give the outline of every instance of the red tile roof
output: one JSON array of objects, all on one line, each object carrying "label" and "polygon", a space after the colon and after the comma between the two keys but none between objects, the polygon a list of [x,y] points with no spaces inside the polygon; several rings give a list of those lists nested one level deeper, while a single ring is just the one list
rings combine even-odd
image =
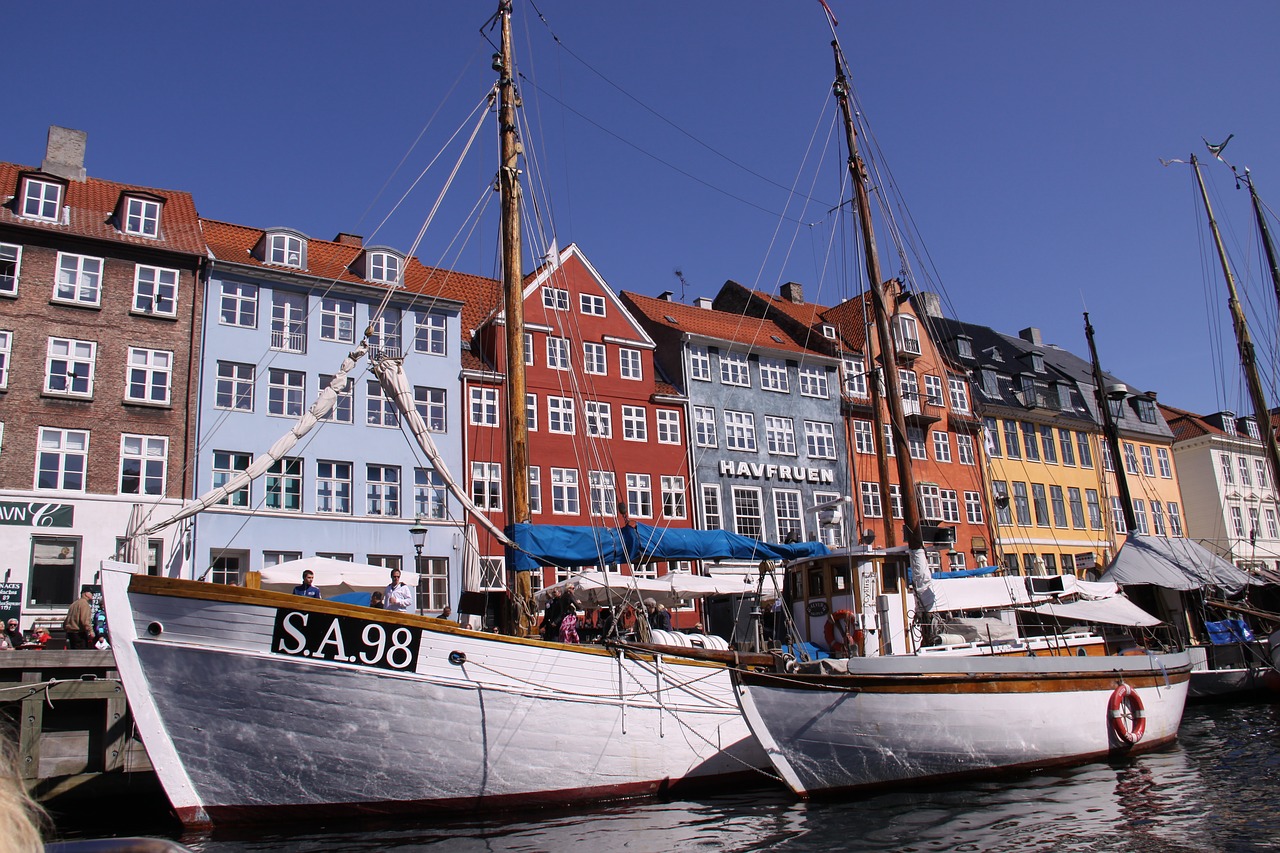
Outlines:
[{"label": "red tile roof", "polygon": [[687,333],[744,345],[753,348],[763,348],[815,355],[819,354],[800,345],[786,332],[772,321],[739,314],[700,308],[629,292],[623,293],[636,309],[653,322]]},{"label": "red tile roof", "polygon": [[[193,198],[189,193],[108,181],[90,177],[83,181],[66,180],[42,173],[37,168],[0,162],[0,224],[193,255],[203,256],[206,251]],[[21,179],[23,173],[34,173],[63,184],[66,188],[63,204],[67,212],[66,221],[50,222],[22,217],[16,213]],[[126,234],[117,225],[114,217],[124,193],[138,193],[157,197],[163,201],[159,239]]]}]

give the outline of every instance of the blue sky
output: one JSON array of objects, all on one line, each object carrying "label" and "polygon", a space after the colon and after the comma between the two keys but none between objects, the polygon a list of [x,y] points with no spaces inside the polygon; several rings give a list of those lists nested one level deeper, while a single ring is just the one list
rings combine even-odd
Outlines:
[{"label": "blue sky", "polygon": [[[1090,312],[1104,366],[1134,386],[1192,411],[1249,410],[1237,369],[1220,276],[1202,246],[1202,218],[1186,166],[1162,167],[1234,132],[1227,159],[1252,168],[1262,194],[1280,207],[1280,116],[1273,105],[1280,71],[1280,5],[1273,2],[830,2],[853,74],[854,88],[933,267],[923,285],[943,292],[953,315],[1012,334],[1037,325],[1047,341],[1086,355],[1082,311]],[[7,40],[7,110],[0,128],[0,159],[38,165],[50,123],[88,131],[88,172],[100,178],[191,191],[203,216],[260,227],[286,225],[325,240],[344,230],[407,249],[434,199],[443,171],[436,167],[378,233],[378,222],[492,83],[491,52],[480,31],[496,2],[249,3],[234,1],[208,4],[140,2],[46,5],[16,2],[5,9]],[[727,278],[768,290],[793,279],[819,302],[839,298],[823,248],[839,193],[839,165],[831,151],[802,165],[816,129],[821,148],[832,112],[830,31],[817,0],[608,3],[536,0],[545,24],[525,0],[516,0],[517,53],[533,151],[561,246],[575,240],[614,289],[710,297]],[[1247,201],[1220,163],[1206,166],[1218,215],[1237,257],[1268,375],[1277,333],[1275,298],[1252,253]],[[494,274],[492,216],[457,255],[446,251],[462,215],[494,173],[494,144],[486,124],[477,151],[458,176],[462,199],[442,210],[419,254],[423,262]],[[806,207],[783,191],[795,181],[814,199]],[[881,247],[886,274],[898,267]]]}]

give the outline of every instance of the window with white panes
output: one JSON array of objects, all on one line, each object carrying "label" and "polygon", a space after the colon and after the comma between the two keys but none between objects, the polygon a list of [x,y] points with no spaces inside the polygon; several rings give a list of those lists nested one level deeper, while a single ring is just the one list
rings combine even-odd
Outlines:
[{"label": "window with white panes", "polygon": [[565,311],[569,310],[569,292],[564,289],[547,286],[541,287],[542,303],[545,308],[556,311]]},{"label": "window with white panes", "polygon": [[221,291],[219,307],[219,324],[247,328],[257,328],[258,290],[256,285],[223,281],[221,285]]},{"label": "window with white panes", "polygon": [[939,486],[935,484],[922,483],[917,486],[917,491],[921,515],[922,519],[937,521],[942,519],[941,491]]},{"label": "window with white panes", "polygon": [[291,512],[302,512],[303,460],[297,457],[285,457],[275,461],[268,469],[264,478],[265,488],[265,505],[268,510]]},{"label": "window with white panes", "polygon": [[658,442],[666,444],[680,444],[680,420],[679,411],[667,409],[655,409],[655,418]]},{"label": "window with white panes", "polygon": [[802,541],[804,536],[801,502],[801,495],[799,491],[792,490],[774,489],[773,494],[774,512],[778,542],[784,542],[790,539],[794,541]]},{"label": "window with white panes", "polygon": [[1125,468],[1127,473],[1136,475],[1139,473],[1137,457],[1135,446],[1133,443],[1125,442],[1123,446],[1123,452],[1125,459]]},{"label": "window with white panes", "polygon": [[743,536],[758,539],[763,538],[763,520],[761,494],[761,490],[757,488],[734,486],[732,490],[735,532]]},{"label": "window with white panes", "polygon": [[550,476],[552,495],[552,514],[561,514],[576,515],[580,513],[579,487],[579,477],[577,469],[551,467]]},{"label": "window with white panes", "polygon": [[585,373],[600,375],[607,375],[607,354],[605,345],[600,343],[584,342],[583,364]]},{"label": "window with white panes", "polygon": [[92,397],[96,354],[96,342],[50,337],[48,341],[44,389],[46,393],[87,398]]},{"label": "window with white panes", "polygon": [[606,438],[611,438],[613,434],[612,425],[611,404],[589,400],[584,402],[583,411],[586,434],[590,436]]},{"label": "window with white panes", "polygon": [[471,492],[473,502],[483,510],[492,511],[502,511],[501,465],[497,463],[481,462],[471,462],[472,485]]},{"label": "window with white panes", "polygon": [[1249,460],[1244,455],[1237,458],[1241,486],[1252,486],[1252,480],[1250,472]]},{"label": "window with white panes", "polygon": [[950,394],[951,406],[956,412],[963,413],[967,413],[970,411],[967,384],[965,380],[957,377],[948,377],[948,385]]},{"label": "window with white panes", "polygon": [[639,473],[626,473],[626,482],[628,512],[631,518],[651,518],[653,514],[651,475]]},{"label": "window with white panes", "polygon": [[580,293],[580,310],[582,314],[594,316],[605,316],[606,312],[606,303],[604,297],[599,295],[594,294]]},{"label": "window with white panes", "polygon": [[38,490],[50,490],[84,492],[86,488],[86,474],[90,435],[89,431],[41,427],[39,431],[34,488]]},{"label": "window with white panes", "polygon": [[995,507],[997,524],[1004,526],[1009,526],[1013,524],[1009,491],[1007,481],[993,481],[992,486],[993,503]]},{"label": "window with white panes", "polygon": [[1071,526],[1076,529],[1084,529],[1086,525],[1081,490],[1077,487],[1068,487],[1067,492],[1068,506],[1070,510],[1071,518]]},{"label": "window with white panes", "polygon": [[471,387],[470,392],[470,416],[469,423],[473,425],[496,427],[498,423],[498,389],[490,387]]},{"label": "window with white panes", "polygon": [[802,396],[825,399],[829,397],[828,379],[825,368],[818,366],[802,365],[799,370],[799,382]]},{"label": "window with white panes", "polygon": [[1234,475],[1230,456],[1223,452],[1220,456],[1220,467],[1223,483],[1229,485],[1234,484]]},{"label": "window with white panes", "polygon": [[133,311],[143,314],[175,318],[177,310],[178,282],[179,274],[177,270],[143,265],[138,264],[135,268]]},{"label": "window with white panes", "polygon": [[639,350],[624,347],[619,349],[620,373],[621,378],[629,380],[638,381],[643,379],[641,355]]},{"label": "window with white panes", "polygon": [[964,491],[963,496],[965,507],[966,520],[968,524],[980,525],[984,523],[984,514],[982,498],[980,493],[976,491]]},{"label": "window with white panes", "polygon": [[298,268],[304,268],[306,263],[305,253],[306,247],[304,240],[299,236],[281,233],[268,235],[268,240],[266,260],[268,263]]},{"label": "window with white panes", "polygon": [[161,211],[161,203],[155,200],[132,197],[128,197],[125,202],[124,231],[128,234],[149,237],[158,237]]},{"label": "window with white panes", "polygon": [[1029,495],[1026,483],[1021,481],[1011,481],[1015,517],[1019,526],[1027,527],[1032,524]]},{"label": "window with white panes", "polygon": [[697,446],[714,448],[718,446],[715,412],[715,408],[695,406],[693,410],[695,433],[695,441]]},{"label": "window with white panes", "polygon": [[447,432],[447,393],[446,389],[435,388],[422,386],[414,386],[414,400],[416,412],[421,416],[429,431],[439,433]]},{"label": "window with white panes", "polygon": [[704,346],[693,346],[688,349],[690,362],[690,375],[693,380],[704,381],[711,381],[712,377],[711,364],[708,348]]},{"label": "window with white panes", "polygon": [[687,511],[685,477],[681,476],[662,475],[660,481],[662,491],[663,517],[670,519],[687,519]]},{"label": "window with white panes", "polygon": [[1155,536],[1166,536],[1167,532],[1165,522],[1164,508],[1162,502],[1157,500],[1152,500],[1151,504],[1152,514],[1152,529]]},{"label": "window with white panes", "polygon": [[957,457],[960,464],[972,466],[976,464],[975,444],[973,436],[966,434],[957,434],[956,439]]},{"label": "window with white panes", "polygon": [[399,517],[400,513],[400,467],[377,464],[366,464],[366,514],[373,516]]},{"label": "window with white panes", "polygon": [[168,405],[171,401],[171,386],[173,359],[173,354],[168,351],[137,348],[129,348],[127,378],[125,399],[130,401],[160,405]]},{"label": "window with white panes", "polygon": [[398,351],[402,346],[402,329],[403,311],[397,307],[387,307],[370,325],[372,330],[369,336],[370,347]]},{"label": "window with white panes", "polygon": [[441,473],[433,467],[419,467],[415,469],[414,490],[414,515],[432,519],[444,519],[448,517],[447,494],[447,486]]},{"label": "window with white panes", "polygon": [[352,511],[352,463],[344,461],[318,460],[316,464],[316,512],[327,514],[340,514],[349,515]]},{"label": "window with white panes", "polygon": [[575,434],[575,423],[574,400],[570,398],[549,396],[547,400],[547,417],[548,429],[549,433],[566,434]]},{"label": "window with white panes", "polygon": [[271,316],[271,332],[270,347],[275,350],[296,353],[306,353],[306,327],[307,297],[302,294],[274,291],[272,295]]},{"label": "window with white panes", "polygon": [[11,359],[13,336],[12,331],[0,330],[0,389],[8,388],[8,379]]},{"label": "window with white panes", "polygon": [[22,246],[0,242],[0,296],[17,296],[22,252]]},{"label": "window with white panes", "polygon": [[883,516],[883,511],[879,484],[875,482],[862,481],[860,485],[863,516],[867,518],[878,518]]},{"label": "window with white panes", "polygon": [[21,215],[24,217],[57,222],[60,216],[63,186],[58,183],[29,177],[24,180],[22,199]]},{"label": "window with white panes", "polygon": [[554,370],[566,371],[570,369],[569,339],[560,337],[548,336],[546,344],[547,367]]},{"label": "window with white panes", "polygon": [[789,392],[789,383],[785,360],[767,357],[762,357],[759,361],[760,385],[762,390],[785,393]]},{"label": "window with white panes", "polygon": [[1155,468],[1151,448],[1143,444],[1139,449],[1143,474],[1148,477],[1155,477]]},{"label": "window with white panes", "polygon": [[1049,487],[1049,496],[1053,519],[1053,526],[1060,528],[1064,528],[1068,527],[1066,509],[1065,496],[1062,485],[1051,484]]},{"label": "window with white panes", "polygon": [[1009,459],[1021,459],[1022,457],[1020,434],[1017,422],[1012,420],[1003,420],[1006,453]]},{"label": "window with white panes", "polygon": [[811,421],[805,420],[804,426],[807,455],[812,459],[836,459],[834,427],[832,423]]},{"label": "window with white panes", "polygon": [[641,406],[622,405],[623,439],[629,441],[639,441],[643,442],[648,440],[647,427],[647,417],[645,408]]},{"label": "window with white panes", "polygon": [[1183,530],[1179,507],[1178,503],[1170,501],[1166,505],[1169,520],[1170,532],[1171,536],[1178,537],[1183,536]]},{"label": "window with white panes", "polygon": [[386,394],[380,382],[376,379],[367,381],[366,408],[366,425],[382,427],[399,427],[399,413],[394,400]]},{"label": "window with white panes", "polygon": [[749,361],[746,355],[742,353],[728,352],[721,352],[720,357],[720,376],[721,384],[744,387],[750,387]]},{"label": "window with white panes", "polygon": [[320,299],[320,340],[342,343],[354,343],[355,303],[348,300],[325,297]]},{"label": "window with white panes", "polygon": [[302,414],[305,394],[305,376],[304,372],[270,368],[268,375],[268,415],[278,416],[298,417]]},{"label": "window with white panes", "polygon": [[701,487],[701,500],[704,529],[713,530],[723,529],[723,523],[721,511],[720,490],[718,485],[704,483]]},{"label": "window with white panes", "polygon": [[53,294],[53,301],[86,306],[96,306],[100,304],[103,267],[103,259],[95,257],[64,253],[58,253],[58,269]]},{"label": "window with white panes", "polygon": [[900,394],[904,414],[919,414],[921,410],[920,394],[917,376],[914,371],[899,368],[898,372],[899,376]]},{"label": "window with white panes", "polygon": [[1035,522],[1037,526],[1046,527],[1050,526],[1049,509],[1045,485],[1038,483],[1032,483],[1031,488],[1032,500],[1035,517]]},{"label": "window with white panes", "polygon": [[923,428],[908,426],[907,430],[908,448],[911,459],[923,460],[927,459],[927,451],[925,439],[925,433]]},{"label": "window with white panes", "polygon": [[538,418],[537,395],[532,393],[526,393],[526,425],[529,432],[538,432]]},{"label": "window with white panes", "polygon": [[1127,525],[1124,516],[1124,512],[1122,503],[1119,497],[1113,496],[1110,498],[1113,520],[1113,525],[1117,534],[1128,533]]},{"label": "window with white panes", "polygon": [[394,253],[379,251],[369,252],[368,265],[368,280],[389,284],[395,284],[399,281],[402,265],[402,259]]},{"label": "window with white panes", "polygon": [[1076,432],[1078,454],[1080,467],[1085,468],[1092,468],[1093,464],[1088,433],[1083,432]]},{"label": "window with white panes", "polygon": [[1038,430],[1035,424],[1028,422],[1022,422],[1021,425],[1027,461],[1040,461],[1040,454],[1038,437]]},{"label": "window with white panes", "polygon": [[854,430],[855,448],[857,453],[868,455],[875,455],[874,434],[873,424],[866,421],[856,420],[853,422]]},{"label": "window with white panes", "polygon": [[1280,539],[1280,527],[1277,523],[1277,514],[1275,509],[1267,508],[1264,512],[1264,516],[1266,520],[1268,538],[1273,539]]},{"label": "window with white panes", "polygon": [[924,394],[926,403],[934,406],[941,407],[945,405],[944,401],[942,381],[940,377],[935,375],[927,374],[923,377]]},{"label": "window with white panes", "polygon": [[1057,446],[1054,439],[1053,427],[1045,425],[1040,427],[1040,436],[1043,447],[1044,461],[1049,464],[1057,464]]},{"label": "window with white panes", "polygon": [[121,439],[119,481],[118,486],[120,495],[161,496],[165,495],[168,443],[168,437],[122,434]]},{"label": "window with white panes", "polygon": [[765,416],[764,423],[767,450],[771,454],[796,456],[796,447],[793,422],[790,418],[771,416]]},{"label": "window with white panes", "polygon": [[1058,429],[1059,445],[1062,458],[1062,464],[1068,466],[1075,466],[1075,461],[1074,448],[1072,443],[1071,432],[1065,429]]},{"label": "window with white panes", "polygon": [[934,458],[937,462],[948,463],[952,461],[949,433],[942,431],[932,431],[932,438]]},{"label": "window with white panes", "polygon": [[865,362],[864,358],[860,356],[844,358],[844,381],[845,393],[852,397],[859,398],[868,398],[868,389]]},{"label": "window with white panes", "polygon": [[594,516],[611,516],[616,512],[617,506],[616,477],[613,471],[589,471],[589,503],[590,514]]},{"label": "window with white panes", "polygon": [[415,352],[444,357],[447,353],[447,326],[448,318],[443,314],[431,312],[417,312],[414,339],[414,348]]},{"label": "window with white panes", "polygon": [[891,424],[884,424],[882,427],[882,440],[885,454],[890,457],[896,456],[896,448]]},{"label": "window with white panes", "polygon": [[[211,488],[221,488],[241,472],[245,471],[249,466],[251,457],[248,453],[229,451],[213,451]],[[218,505],[238,507],[247,507],[250,503],[250,484],[247,483],[218,501]]]},{"label": "window with white panes", "polygon": [[1254,464],[1257,484],[1260,489],[1264,489],[1269,488],[1269,477],[1267,467],[1267,461],[1264,459],[1255,459]]},{"label": "window with white panes", "polygon": [[958,494],[956,490],[941,489],[939,493],[941,507],[942,521],[950,523],[959,523],[960,519],[960,512]]},{"label": "window with white panes", "polygon": [[747,412],[724,410],[724,423],[726,431],[726,448],[732,450],[749,451],[753,453],[756,449],[756,438],[754,428],[754,414]]},{"label": "window with white panes", "polygon": [[[339,423],[353,423],[354,396],[353,391],[354,384],[351,378],[347,377],[340,389],[336,389],[333,407],[329,411],[323,418],[326,422]],[[331,385],[335,377],[331,375],[321,374],[318,379],[318,391],[322,391]]]},{"label": "window with white panes", "polygon": [[539,466],[529,466],[528,471],[529,495],[529,509],[532,514],[541,514],[542,510],[541,495],[541,479]]},{"label": "window with white panes", "polygon": [[1097,490],[1089,489],[1085,489],[1086,503],[1091,529],[1100,530],[1104,528],[1099,494]]}]

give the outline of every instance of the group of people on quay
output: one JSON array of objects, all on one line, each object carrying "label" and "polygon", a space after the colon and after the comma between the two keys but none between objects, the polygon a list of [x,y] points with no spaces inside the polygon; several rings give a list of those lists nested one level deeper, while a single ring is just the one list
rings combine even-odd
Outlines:
[{"label": "group of people on quay", "polygon": [[[409,612],[413,610],[414,598],[414,589],[402,581],[402,571],[394,567],[390,572],[390,583],[382,590],[376,590],[371,593],[369,606],[378,609],[383,609],[394,612]],[[301,583],[293,588],[293,594],[319,599],[323,598],[322,592],[314,583],[314,571],[304,570]],[[449,618],[450,610],[447,606],[439,618]]]}]

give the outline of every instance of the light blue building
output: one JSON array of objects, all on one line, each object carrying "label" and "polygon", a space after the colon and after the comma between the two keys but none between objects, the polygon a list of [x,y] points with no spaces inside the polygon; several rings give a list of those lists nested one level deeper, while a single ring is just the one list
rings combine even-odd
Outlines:
[{"label": "light blue building", "polygon": [[[460,402],[460,297],[475,278],[427,268],[391,248],[364,245],[360,237],[342,234],[333,241],[315,240],[289,228],[256,229],[202,219],[211,257],[204,278],[193,492],[198,495],[223,484],[290,431],[354,349],[389,288],[393,295],[371,334],[371,346],[402,352],[415,401],[447,467],[457,476],[462,470],[462,414]],[[419,609],[430,614],[456,602],[460,588],[465,531],[457,502],[448,496],[439,473],[429,464],[369,368],[368,358],[359,360],[333,410],[260,478],[196,517],[188,537],[193,575],[224,583],[239,583],[246,572],[313,555],[419,572]],[[419,556],[410,528],[426,529]]]}]

